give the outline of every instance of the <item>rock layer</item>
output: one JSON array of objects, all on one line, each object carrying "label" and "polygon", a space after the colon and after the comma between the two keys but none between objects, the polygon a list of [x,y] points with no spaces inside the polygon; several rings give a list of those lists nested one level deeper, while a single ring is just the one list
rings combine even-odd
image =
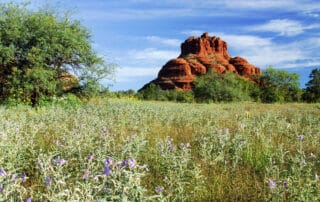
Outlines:
[{"label": "rock layer", "polygon": [[205,74],[211,69],[214,69],[217,73],[233,72],[238,75],[247,79],[250,79],[251,75],[261,74],[261,70],[257,67],[251,64],[243,58],[239,57],[231,57],[227,50],[227,43],[216,36],[210,37],[208,33],[204,33],[201,37],[190,37],[181,44],[181,54],[178,58],[168,61],[159,72],[157,78],[144,86],[143,89],[153,83],[159,86],[164,90],[172,89],[183,90],[192,90],[192,83],[197,76]]}]

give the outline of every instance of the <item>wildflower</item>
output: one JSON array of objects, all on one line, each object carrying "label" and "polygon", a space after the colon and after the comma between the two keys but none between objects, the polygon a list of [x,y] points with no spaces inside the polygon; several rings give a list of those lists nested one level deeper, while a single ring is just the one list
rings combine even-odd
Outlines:
[{"label": "wildflower", "polygon": [[300,135],[297,136],[298,141],[299,140],[301,140],[305,137],[304,136],[300,134]]},{"label": "wildflower", "polygon": [[311,152],[310,156],[312,157],[310,158],[316,158],[316,155],[315,154]]},{"label": "wildflower", "polygon": [[83,175],[83,179],[87,180],[89,178],[90,172],[89,170],[85,170],[85,171]]},{"label": "wildflower", "polygon": [[32,202],[32,198],[30,197],[26,199],[25,198],[24,202]]},{"label": "wildflower", "polygon": [[285,182],[284,180],[283,185],[285,188],[288,186],[288,182],[286,181]]},{"label": "wildflower", "polygon": [[175,150],[174,149],[174,147],[172,143],[172,139],[168,139],[166,142],[168,150],[171,151]]},{"label": "wildflower", "polygon": [[24,172],[21,177],[23,183],[24,181],[25,183],[27,176],[25,173],[26,172]]},{"label": "wildflower", "polygon": [[61,166],[67,162],[66,160],[59,158],[61,157],[56,157],[53,162],[54,165]]},{"label": "wildflower", "polygon": [[110,176],[111,172],[111,171],[110,167],[105,167],[104,169],[104,173],[106,176]]},{"label": "wildflower", "polygon": [[319,177],[316,173],[315,175],[315,180],[318,181],[319,181]]},{"label": "wildflower", "polygon": [[94,154],[90,154],[88,158],[91,162],[94,158]]},{"label": "wildflower", "polygon": [[113,164],[113,160],[110,156],[105,162],[105,166],[108,167],[109,167]]},{"label": "wildflower", "polygon": [[3,191],[3,186],[4,185],[0,184],[0,193],[4,192]]},{"label": "wildflower", "polygon": [[136,160],[134,158],[130,158],[127,160],[127,164],[130,168],[134,168],[136,165]]},{"label": "wildflower", "polygon": [[2,177],[6,175],[6,173],[4,169],[0,169],[0,177]]},{"label": "wildflower", "polygon": [[159,194],[163,193],[164,189],[162,186],[157,186],[155,187],[155,191],[158,195]]},{"label": "wildflower", "polygon": [[276,182],[271,179],[269,179],[268,185],[270,189],[275,189],[276,187]]},{"label": "wildflower", "polygon": [[52,178],[51,178],[47,176],[46,178],[45,176],[45,186],[48,187],[50,186],[52,182]]},{"label": "wildflower", "polygon": [[11,178],[14,182],[17,178],[17,174],[12,174],[12,178]]}]

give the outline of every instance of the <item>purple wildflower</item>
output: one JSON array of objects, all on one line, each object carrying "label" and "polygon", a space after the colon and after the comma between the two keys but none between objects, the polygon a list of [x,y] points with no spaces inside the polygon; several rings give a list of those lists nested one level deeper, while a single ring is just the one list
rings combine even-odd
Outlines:
[{"label": "purple wildflower", "polygon": [[26,173],[24,172],[21,177],[23,183],[24,182],[25,182],[27,177]]},{"label": "purple wildflower", "polygon": [[48,187],[50,186],[52,182],[52,178],[51,178],[47,176],[46,178],[45,176],[45,186]]},{"label": "purple wildflower", "polygon": [[0,177],[2,177],[6,175],[6,173],[4,169],[0,169]]},{"label": "purple wildflower", "polygon": [[128,160],[123,160],[121,163],[120,161],[121,165],[120,163],[121,168],[123,168],[127,166],[128,164]]},{"label": "purple wildflower", "polygon": [[109,167],[113,164],[113,160],[110,156],[105,162],[105,166],[108,167]]},{"label": "purple wildflower", "polygon": [[134,158],[130,158],[127,160],[127,164],[130,168],[134,168],[136,165],[136,160]]},{"label": "purple wildflower", "polygon": [[25,198],[24,202],[32,202],[32,198],[30,197],[26,199]]},{"label": "purple wildflower", "polygon": [[288,186],[288,182],[286,181],[285,182],[284,180],[283,185],[285,188]]},{"label": "purple wildflower", "polygon": [[155,191],[157,194],[161,194],[164,190],[165,189],[161,186],[157,186],[155,187]]},{"label": "purple wildflower", "polygon": [[304,136],[300,134],[300,135],[297,136],[298,141],[299,140],[301,140],[305,137]]},{"label": "purple wildflower", "polygon": [[63,159],[62,160],[59,156],[55,158],[53,162],[53,164],[57,166],[61,166],[67,162],[67,161]]},{"label": "purple wildflower", "polygon": [[90,154],[88,158],[91,162],[94,158],[94,154]]},{"label": "purple wildflower", "polygon": [[167,147],[168,151],[173,151],[174,150],[174,146],[172,142],[172,139],[169,139],[165,142],[167,143]]},{"label": "purple wildflower", "polygon": [[0,193],[4,192],[3,191],[3,186],[4,185],[0,184]]},{"label": "purple wildflower", "polygon": [[276,187],[276,182],[274,180],[270,179],[269,180],[268,185],[270,189],[275,189]]},{"label": "purple wildflower", "polygon": [[104,173],[106,176],[110,176],[111,172],[111,171],[110,167],[105,167],[104,169]]}]

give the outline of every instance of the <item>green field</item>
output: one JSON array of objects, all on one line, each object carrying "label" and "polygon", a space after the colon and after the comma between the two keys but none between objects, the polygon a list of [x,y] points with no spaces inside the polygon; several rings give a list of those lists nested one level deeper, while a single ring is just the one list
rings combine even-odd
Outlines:
[{"label": "green field", "polygon": [[74,106],[66,105],[57,105],[35,108],[24,106],[6,108],[0,106],[0,201],[20,201],[31,197],[33,201],[248,201],[320,201],[320,184],[318,175],[320,175],[320,104],[267,104],[245,103],[217,104],[181,104],[165,102],[153,102],[119,99],[95,99],[86,104]]}]

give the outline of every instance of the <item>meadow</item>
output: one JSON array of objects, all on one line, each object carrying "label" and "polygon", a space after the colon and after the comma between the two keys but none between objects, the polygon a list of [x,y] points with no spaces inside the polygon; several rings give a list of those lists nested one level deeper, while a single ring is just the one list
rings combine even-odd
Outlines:
[{"label": "meadow", "polygon": [[319,147],[320,137],[320,104],[268,104],[246,103],[214,104],[190,104],[140,101],[125,99],[93,99],[89,103],[76,105],[58,104],[35,108],[26,106],[10,107],[0,107],[0,201],[320,201],[320,151]]}]

